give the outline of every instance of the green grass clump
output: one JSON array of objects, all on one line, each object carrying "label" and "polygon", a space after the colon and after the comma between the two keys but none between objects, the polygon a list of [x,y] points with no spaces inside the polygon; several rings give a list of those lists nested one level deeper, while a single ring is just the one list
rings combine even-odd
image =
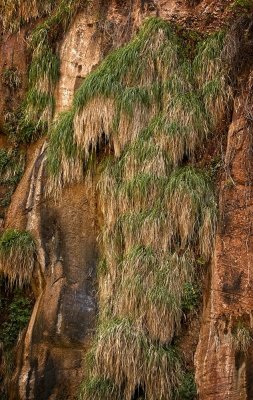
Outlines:
[{"label": "green grass clump", "polygon": [[194,262],[193,255],[187,252],[183,255],[179,256],[175,253],[166,255],[159,251],[155,252],[150,247],[138,246],[134,246],[126,255],[123,259],[119,278],[117,282],[117,292],[111,305],[116,315],[127,316],[143,322],[150,336],[154,340],[158,340],[162,343],[169,343],[180,329],[183,307],[185,286],[188,282],[192,282],[194,275]]},{"label": "green grass clump", "polygon": [[14,230],[16,229],[9,229],[4,232],[0,238],[0,272],[7,277],[10,285],[12,286],[16,285],[21,287],[25,284],[30,282],[32,277],[34,267],[35,259],[35,243],[30,233],[29,232]]},{"label": "green grass clump", "polygon": [[201,291],[200,290],[196,283],[192,282],[186,282],[183,287],[183,289],[182,308],[184,312],[189,312],[197,308],[200,302]]},{"label": "green grass clump", "polygon": [[25,164],[25,157],[24,153],[15,149],[0,149],[0,184],[2,187],[2,191],[0,197],[0,207],[6,208],[10,204],[11,198],[24,172]]}]

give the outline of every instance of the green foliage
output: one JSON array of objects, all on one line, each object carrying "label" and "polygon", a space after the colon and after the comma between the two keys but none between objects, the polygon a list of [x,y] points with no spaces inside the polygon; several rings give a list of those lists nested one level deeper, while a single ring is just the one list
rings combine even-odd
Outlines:
[{"label": "green foliage", "polygon": [[112,382],[108,379],[97,377],[93,377],[95,378],[91,378],[84,383],[81,388],[81,397],[82,399],[84,395],[86,399],[95,400],[110,400],[113,398],[117,399],[121,399],[119,391],[116,386],[112,384]]},{"label": "green foliage", "polygon": [[169,207],[172,213],[172,225],[174,233],[174,237],[179,239],[182,246],[198,241],[202,256],[209,257],[215,231],[216,217],[216,203],[210,183],[209,177],[201,171],[191,167],[184,167],[173,171],[166,189]]},{"label": "green foliage", "polygon": [[19,121],[17,130],[21,141],[26,142],[32,141],[36,139],[42,134],[47,132],[53,118],[55,105],[54,91],[60,75],[60,61],[57,53],[55,44],[59,38],[68,27],[72,18],[80,5],[80,0],[61,0],[54,9],[54,11],[50,17],[35,27],[29,39],[31,50],[32,48],[32,60],[29,72],[29,89],[25,100],[21,108],[21,117]]},{"label": "green foliage", "polygon": [[0,387],[0,397],[8,399],[6,391],[7,386],[9,383],[15,368],[15,348],[19,335],[27,325],[32,311],[32,302],[29,291],[22,292],[18,289],[10,290],[8,287],[4,278],[0,276],[0,337],[2,356],[1,362]]},{"label": "green foliage", "polygon": [[183,379],[179,388],[179,399],[182,400],[193,400],[197,399],[197,391],[195,382],[194,373],[190,371],[186,372],[185,372],[183,376]]},{"label": "green foliage", "polygon": [[7,113],[5,117],[4,131],[5,133],[13,144],[16,145],[28,143],[37,139],[41,134],[41,129],[43,124],[36,122],[32,122],[25,118],[25,114],[26,110],[25,102],[23,102],[20,107],[18,107],[16,111]]},{"label": "green foliage", "polygon": [[246,12],[249,12],[253,10],[253,4],[252,0],[235,0],[231,7],[234,9],[237,9],[242,10]]},{"label": "green foliage", "polygon": [[1,339],[4,345],[5,350],[13,347],[17,340],[19,333],[26,327],[31,315],[32,307],[32,303],[28,298],[23,295],[21,291],[16,289],[14,293],[14,296],[6,311],[8,316],[7,320],[2,324],[1,331]]},{"label": "green foliage", "polygon": [[4,149],[0,149],[0,185],[2,185],[2,190],[0,198],[0,203],[1,207],[6,208],[10,203],[12,195],[23,174],[25,165],[25,158],[24,153],[15,149],[6,150]]},{"label": "green foliage", "polygon": [[[182,361],[178,357],[172,344],[174,339],[180,332],[183,313],[193,310],[199,303],[199,290],[195,283],[198,279],[197,260],[207,263],[212,254],[216,220],[216,205],[212,186],[207,175],[200,170],[184,164],[186,159],[189,164],[194,162],[207,137],[224,118],[227,110],[226,73],[221,60],[221,54],[224,35],[217,34],[206,39],[197,45],[196,56],[193,62],[183,50],[184,45],[168,23],[157,18],[151,18],[145,22],[136,36],[126,45],[110,54],[99,67],[88,75],[74,96],[73,107],[69,112],[62,114],[51,129],[48,153],[49,192],[59,194],[63,186],[83,179],[91,159],[99,159],[104,149],[103,166],[93,170],[95,179],[99,175],[98,190],[100,195],[99,200],[104,219],[104,224],[100,238],[104,261],[99,268],[99,298],[100,310],[97,334],[92,351],[92,358],[82,396],[86,400],[110,395],[112,400],[122,391],[121,398],[132,398],[137,387],[141,386],[145,392],[144,397],[153,400],[165,398],[169,400],[176,396],[182,380]],[[182,399],[191,397],[194,390],[192,380],[187,376],[181,386]],[[43,45],[45,36],[41,30],[39,42]]]},{"label": "green foliage", "polygon": [[[138,35],[127,45],[115,51],[108,56],[96,70],[87,77],[75,96],[74,105],[76,111],[81,110],[88,102],[91,98],[98,97],[102,95],[106,97],[116,96],[117,100],[124,109],[128,109],[131,102],[149,103],[149,96],[152,95],[152,90],[147,91],[143,86],[143,76],[147,71],[147,59],[152,63],[158,56],[162,64],[157,71],[150,70],[150,77],[146,78],[151,85],[154,78],[154,74],[159,73],[156,77],[158,82],[161,77],[162,69],[173,67],[177,62],[178,52],[181,52],[181,43],[171,28],[165,21],[155,18],[151,18],[146,20]],[[164,34],[164,41],[153,53],[152,48],[148,49],[149,44],[152,43],[153,36],[160,32]],[[130,87],[132,82],[139,82],[140,87]],[[124,79],[128,79],[128,85],[125,85]]]},{"label": "green foliage", "polygon": [[216,155],[211,161],[210,163],[209,170],[208,172],[211,178],[211,179],[215,179],[217,175],[218,171],[219,171],[223,164],[223,163],[222,159],[220,155]]},{"label": "green foliage", "polygon": [[201,295],[200,288],[195,284],[187,282],[184,285],[183,291],[182,308],[184,312],[188,312],[193,310],[197,308],[200,302],[200,297]]},{"label": "green foliage", "polygon": [[34,242],[32,237],[30,233],[29,232],[14,230],[16,229],[9,229],[4,232],[0,238],[0,253],[3,254],[10,254],[12,250],[12,249],[19,248],[23,250],[31,249],[34,250]]}]

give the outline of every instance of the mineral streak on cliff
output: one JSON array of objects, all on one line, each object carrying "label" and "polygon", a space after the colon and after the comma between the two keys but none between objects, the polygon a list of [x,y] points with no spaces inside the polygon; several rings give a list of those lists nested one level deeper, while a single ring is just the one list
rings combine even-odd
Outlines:
[{"label": "mineral streak on cliff", "polygon": [[173,399],[234,400],[253,399],[252,368],[252,240],[251,217],[252,213],[253,29],[251,0],[127,0],[123,1],[49,0],[0,0],[1,19],[0,66],[0,274],[0,361],[0,399],[21,400],[75,400],[79,395],[82,400],[168,400]]}]

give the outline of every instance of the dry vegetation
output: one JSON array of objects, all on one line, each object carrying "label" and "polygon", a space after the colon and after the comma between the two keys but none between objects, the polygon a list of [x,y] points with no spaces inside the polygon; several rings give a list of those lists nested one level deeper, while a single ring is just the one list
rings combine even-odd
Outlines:
[{"label": "dry vegetation", "polygon": [[22,25],[31,21],[49,14],[52,10],[54,6],[55,1],[51,0],[14,0],[0,0],[0,15],[1,13],[0,21],[2,24],[4,31],[10,33],[18,31]]},{"label": "dry vegetation", "polygon": [[212,187],[207,174],[188,163],[194,164],[197,153],[218,124],[226,117],[230,92],[226,82],[226,72],[221,61],[222,36],[217,34],[208,38],[198,46],[196,57],[193,62],[189,61],[183,51],[183,45],[168,24],[155,17],[146,21],[140,31],[130,43],[109,55],[99,67],[87,77],[75,96],[73,108],[59,118],[52,129],[48,152],[49,192],[57,195],[65,184],[82,180],[90,158],[105,148],[115,156],[107,156],[98,168],[99,180],[97,188],[104,217],[104,224],[100,237],[102,251],[104,259],[99,268],[99,301],[100,307],[97,336],[91,353],[89,375],[83,385],[81,398],[86,400],[109,399],[131,399],[138,388],[142,388],[145,400],[156,400],[180,398],[180,387],[184,379],[183,364],[172,341],[180,332],[182,317],[185,309],[191,309],[196,302],[196,292],[192,290],[198,277],[198,259],[208,263],[212,252],[216,221],[216,206]]},{"label": "dry vegetation", "polygon": [[35,244],[33,238],[29,232],[24,232],[12,229],[9,229],[4,232],[0,238],[0,272],[4,274],[8,279],[10,286],[14,286],[15,285],[21,287],[25,284],[30,282],[32,275],[34,266],[35,254]]}]

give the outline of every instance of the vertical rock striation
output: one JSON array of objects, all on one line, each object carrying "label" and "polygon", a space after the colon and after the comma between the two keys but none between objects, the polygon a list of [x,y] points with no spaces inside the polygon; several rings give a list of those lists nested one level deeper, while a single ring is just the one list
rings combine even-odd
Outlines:
[{"label": "vertical rock striation", "polygon": [[252,398],[252,381],[251,377],[252,363],[252,343],[245,349],[240,342],[241,338],[237,336],[243,326],[245,336],[252,328],[252,317],[253,305],[252,288],[253,280],[252,271],[253,251],[252,228],[253,199],[252,194],[252,173],[253,169],[252,138],[253,128],[252,119],[247,110],[252,109],[252,100],[249,95],[252,89],[252,73],[241,82],[241,89],[235,99],[232,122],[229,128],[225,161],[225,172],[221,185],[219,210],[220,214],[220,222],[218,231],[212,268],[211,286],[207,301],[207,306],[203,316],[203,324],[195,357],[196,367],[196,376],[199,389],[200,399],[215,400],[223,399],[240,400]]}]

